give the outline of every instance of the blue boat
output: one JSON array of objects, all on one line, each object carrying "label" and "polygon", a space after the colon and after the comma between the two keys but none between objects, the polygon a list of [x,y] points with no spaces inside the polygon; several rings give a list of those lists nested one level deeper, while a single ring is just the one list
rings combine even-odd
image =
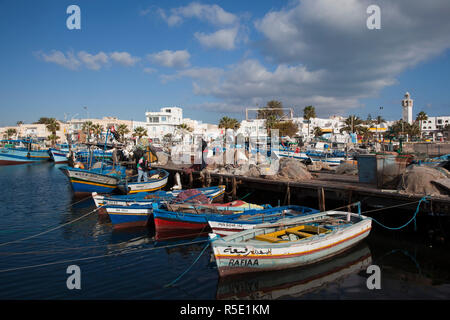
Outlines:
[{"label": "blue boat", "polygon": [[159,207],[155,203],[153,206],[153,214],[155,226],[155,230],[158,232],[169,232],[177,230],[189,230],[193,232],[204,232],[209,231],[208,220],[214,217],[241,212],[248,212],[251,214],[255,214],[269,207],[267,205],[259,206],[241,202],[232,202],[228,204],[218,204],[214,209],[214,207],[202,204],[196,205],[193,213],[192,210],[187,211],[172,211],[166,210]]},{"label": "blue boat", "polygon": [[[186,191],[187,190],[178,190],[176,191],[159,191],[147,194],[147,198],[140,197],[141,201],[136,201],[128,199],[123,196],[112,196],[99,198],[99,195],[94,195],[93,197],[96,204],[100,208],[99,213],[106,212],[108,215],[115,229],[130,227],[141,227],[146,226],[153,211],[153,204],[155,203],[159,205],[169,202],[175,202],[179,203],[182,201],[177,201],[177,196]],[[223,185],[218,187],[210,187],[206,188],[192,189],[207,197],[210,202],[221,197],[226,189]],[[195,195],[184,199],[184,201],[194,201]]]},{"label": "blue boat", "polygon": [[[157,200],[161,202],[174,200],[179,194],[189,190],[184,190],[164,191],[160,190],[155,192],[146,192],[123,195],[104,195],[93,193],[92,196],[97,207],[110,205],[117,206],[124,206],[126,207],[134,204],[143,205],[150,205]],[[223,196],[225,192],[225,186],[212,186],[214,187],[209,187],[194,189],[190,190],[196,190],[200,193],[210,198],[211,202],[218,202]]]},{"label": "blue boat", "polygon": [[60,168],[69,179],[73,190],[76,195],[91,194],[94,192],[101,193],[110,193],[115,190],[120,182],[125,176],[125,168],[123,167],[104,166],[99,168],[85,169],[64,166]]},{"label": "blue boat", "polygon": [[41,162],[50,160],[50,155],[48,149],[40,150],[33,150],[33,145],[36,145],[30,140],[4,140],[0,141],[6,145],[0,149],[0,165],[13,165],[31,163]]},{"label": "blue boat", "polygon": [[216,215],[209,218],[208,223],[213,232],[221,236],[225,236],[253,228],[257,225],[263,223],[273,223],[284,218],[292,218],[321,212],[319,210],[303,206],[291,205],[289,206],[285,206],[270,208],[264,210],[256,211],[253,210],[231,215]]},{"label": "blue boat", "polygon": [[51,160],[55,163],[64,163],[68,162],[68,158],[70,150],[70,145],[68,144],[58,144],[57,143],[56,148],[51,148],[50,147],[49,152],[51,156]]}]

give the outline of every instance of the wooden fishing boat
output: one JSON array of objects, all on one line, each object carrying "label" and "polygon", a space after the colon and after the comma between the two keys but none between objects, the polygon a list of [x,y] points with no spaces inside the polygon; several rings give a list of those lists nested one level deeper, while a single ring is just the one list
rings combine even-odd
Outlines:
[{"label": "wooden fishing boat", "polygon": [[[155,200],[152,204],[142,205],[135,204],[128,206],[114,206],[108,205],[104,207],[112,223],[114,228],[119,228],[145,226],[147,225],[152,214],[154,214],[155,222],[155,229],[157,232],[172,231],[187,229],[195,231],[203,229],[206,233],[209,229],[205,217],[212,214],[208,206],[202,207],[202,204],[198,204],[198,214],[191,214],[191,216],[197,215],[203,217],[197,217],[197,219],[185,217],[190,213],[182,212],[183,213],[177,212],[180,217],[178,223],[178,227],[171,225],[167,227],[167,217],[162,217],[164,213],[158,208],[161,206],[167,206],[168,204]],[[227,204],[223,204],[215,207],[215,214],[225,214],[230,212],[241,211],[249,207],[249,204],[242,202],[242,207],[232,205],[231,203]],[[195,227],[186,228],[186,224],[195,220]],[[203,224],[198,223],[202,218]],[[156,216],[155,214],[155,210],[159,210]],[[253,209],[258,206],[252,205]]]},{"label": "wooden fishing boat", "polygon": [[104,167],[88,169],[74,168],[68,166],[64,166],[59,169],[69,178],[73,190],[76,195],[92,194],[92,192],[103,193],[110,193],[117,188],[118,185],[125,175],[125,168],[119,167],[104,166]]},{"label": "wooden fishing boat", "polygon": [[[101,206],[102,213],[107,213],[114,229],[133,227],[142,227],[147,225],[153,212],[153,203],[160,205],[174,200],[183,190],[171,192],[159,191],[152,193],[150,197],[143,202],[126,202],[123,206],[124,200],[119,196],[115,197],[121,200],[117,201],[113,200],[114,196],[105,200],[100,200],[108,203],[102,205],[98,203],[97,195],[94,196],[94,200]],[[207,197],[208,201],[213,201],[214,197],[217,197],[220,193],[224,192],[225,186],[221,186],[219,187],[201,188],[196,190]],[[187,198],[186,201],[191,200],[195,198]]]},{"label": "wooden fishing boat", "polygon": [[134,204],[126,207],[120,206],[109,205],[104,207],[109,217],[114,229],[126,228],[135,227],[146,227],[149,221],[150,216],[151,216],[154,208],[150,205],[138,205]]},{"label": "wooden fishing boat", "polygon": [[166,185],[168,180],[169,174],[166,170],[160,169],[152,170],[148,173],[149,177],[147,181],[143,182],[138,182],[136,177],[131,178],[133,179],[125,178],[118,186],[120,191],[125,194],[131,194],[145,192],[150,192],[158,190],[164,188]]},{"label": "wooden fishing boat", "polygon": [[222,215],[214,216],[208,219],[208,223],[213,233],[223,236],[229,235],[246,230],[252,229],[262,223],[273,223],[281,219],[290,218],[312,214],[320,212],[319,210],[307,207],[291,205],[265,209],[254,212],[247,211],[243,213],[238,213],[230,215]]},{"label": "wooden fishing boat", "polygon": [[[102,195],[95,192],[91,194],[97,207],[109,205],[120,206],[128,206],[136,204],[141,205],[145,205],[152,204],[156,200],[162,202],[166,201],[170,201],[177,197],[181,193],[188,190],[184,190],[164,191],[160,190],[155,192],[147,193],[143,192],[139,193],[124,195]],[[224,195],[225,191],[225,186],[213,186],[215,187],[210,187],[194,189],[189,190],[197,190],[204,195],[210,198],[211,202],[217,201]]]},{"label": "wooden fishing boat", "polygon": [[267,208],[267,206],[254,205],[243,202],[235,202],[237,201],[219,205],[213,209],[210,207],[199,204],[192,204],[192,208],[194,208],[195,213],[193,213],[182,211],[170,211],[154,206],[153,211],[154,222],[156,231],[163,232],[173,230],[180,230],[205,231],[210,230],[208,223],[208,219],[211,217],[241,212],[250,211],[254,213],[259,209],[261,210]]},{"label": "wooden fishing boat", "polygon": [[255,228],[230,235],[223,238],[215,234],[210,234],[213,251],[220,276],[243,273],[277,270],[290,268],[312,264],[334,256],[352,247],[369,235],[371,228],[371,219],[361,215],[339,211],[328,211],[295,218],[282,219],[275,223],[269,224],[262,224]]},{"label": "wooden fishing boat", "polygon": [[0,149],[0,165],[12,165],[41,162],[50,160],[50,155],[48,149],[40,150],[33,150],[33,142],[26,140],[5,140],[1,141],[7,143],[4,147]]}]

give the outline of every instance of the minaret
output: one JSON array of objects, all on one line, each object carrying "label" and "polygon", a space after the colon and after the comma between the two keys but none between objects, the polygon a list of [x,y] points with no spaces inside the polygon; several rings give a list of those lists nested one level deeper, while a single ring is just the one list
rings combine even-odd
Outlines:
[{"label": "minaret", "polygon": [[409,92],[406,92],[404,97],[405,97],[402,101],[402,120],[411,124],[413,123],[412,112],[413,105],[413,101],[411,98],[410,100],[410,96]]}]

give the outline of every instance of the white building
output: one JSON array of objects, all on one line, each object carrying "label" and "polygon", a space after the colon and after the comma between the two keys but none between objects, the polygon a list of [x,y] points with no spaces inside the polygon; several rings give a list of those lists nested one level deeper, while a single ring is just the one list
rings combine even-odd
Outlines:
[{"label": "white building", "polygon": [[146,126],[149,138],[156,139],[156,138],[161,140],[165,135],[170,134],[174,135],[176,130],[177,126],[183,123],[183,110],[178,107],[166,107],[159,110],[161,111],[151,112],[146,112]]},{"label": "white building", "polygon": [[427,133],[433,133],[441,130],[445,128],[445,126],[450,124],[450,116],[439,116],[437,117],[428,117],[428,119],[421,122],[421,126],[422,132]]},{"label": "white building", "polygon": [[409,92],[406,92],[403,100],[402,101],[402,120],[411,124],[413,123],[412,111],[413,105],[413,101],[414,100],[410,99],[410,95]]}]

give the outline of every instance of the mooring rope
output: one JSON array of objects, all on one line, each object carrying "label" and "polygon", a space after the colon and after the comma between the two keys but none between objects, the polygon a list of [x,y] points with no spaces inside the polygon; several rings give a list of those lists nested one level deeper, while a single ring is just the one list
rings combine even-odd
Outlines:
[{"label": "mooring rope", "polygon": [[10,244],[15,243],[34,238],[39,236],[50,232],[61,228],[65,226],[73,223],[99,210],[102,206],[99,206],[99,207],[85,214],[84,215],[73,220],[63,224],[50,229],[34,235],[27,237],[11,241],[3,243],[0,244],[0,247],[3,246]]},{"label": "mooring rope", "polygon": [[191,245],[197,243],[202,243],[210,240],[201,240],[197,241],[192,241],[194,242],[176,244],[164,246],[148,248],[139,250],[108,254],[88,257],[57,261],[35,265],[26,266],[0,270],[0,273],[15,271],[28,269],[47,266],[66,263],[69,263],[77,261],[84,261],[98,259],[106,257],[115,256],[119,256],[127,254],[144,252],[159,249],[176,247],[178,246]]},{"label": "mooring rope", "polygon": [[[420,199],[415,212],[411,219],[407,222],[401,226],[397,227],[389,227],[385,225],[373,218],[369,218],[371,219],[381,226],[387,229],[392,230],[399,230],[405,227],[414,220],[414,228],[415,232],[417,230],[416,221],[416,217],[420,209],[420,206],[422,202],[428,203],[427,199],[431,197],[429,196],[425,196]],[[384,209],[389,209],[387,208],[386,208]]]}]

